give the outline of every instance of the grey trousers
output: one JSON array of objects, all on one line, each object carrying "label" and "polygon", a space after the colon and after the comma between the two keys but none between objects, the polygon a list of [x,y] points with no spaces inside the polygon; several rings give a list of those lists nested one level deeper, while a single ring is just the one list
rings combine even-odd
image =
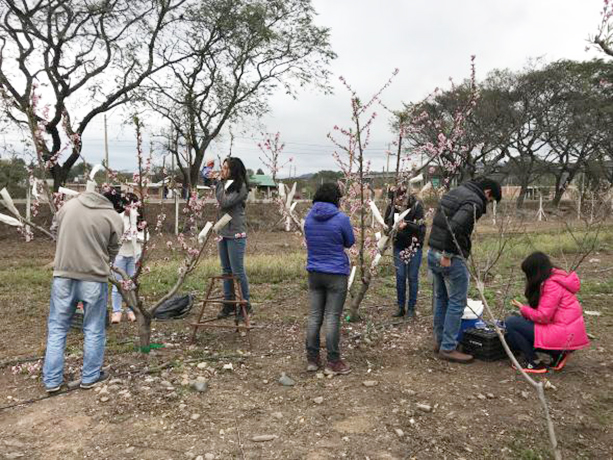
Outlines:
[{"label": "grey trousers", "polygon": [[309,272],[308,277],[310,304],[310,310],[308,319],[306,344],[307,358],[313,360],[319,358],[320,342],[320,330],[325,319],[327,357],[328,361],[336,361],[340,359],[340,349],[339,345],[341,317],[347,293],[347,283],[348,277],[344,275],[315,272]]}]

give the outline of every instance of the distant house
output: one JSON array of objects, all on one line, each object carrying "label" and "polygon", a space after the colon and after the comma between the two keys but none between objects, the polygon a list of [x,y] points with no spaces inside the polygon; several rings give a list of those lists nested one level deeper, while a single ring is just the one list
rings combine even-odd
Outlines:
[{"label": "distant house", "polygon": [[253,191],[262,193],[269,197],[271,196],[273,190],[277,190],[278,186],[272,178],[271,176],[263,174],[256,174],[249,177],[250,186]]}]

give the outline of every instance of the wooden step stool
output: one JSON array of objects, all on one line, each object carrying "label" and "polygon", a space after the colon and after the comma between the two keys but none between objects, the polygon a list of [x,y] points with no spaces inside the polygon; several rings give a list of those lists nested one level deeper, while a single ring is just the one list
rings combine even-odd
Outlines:
[{"label": "wooden step stool", "polygon": [[[197,321],[191,324],[194,329],[191,341],[194,342],[199,328],[234,328],[237,332],[246,331],[247,334],[251,329],[249,313],[247,310],[247,302],[243,299],[239,276],[233,275],[226,275],[214,276],[210,278],[210,282],[203,301],[201,310]],[[230,324],[211,324],[212,322],[222,320],[217,318],[218,311],[212,312],[215,316],[203,319],[208,304],[218,305],[229,304],[235,304],[235,316],[234,325]],[[225,300],[223,292],[223,280],[233,280],[233,296],[235,300]],[[238,317],[239,310],[244,320],[244,324],[239,324]],[[221,290],[221,294],[215,290],[216,284]],[[249,336],[250,345],[251,340]]]}]

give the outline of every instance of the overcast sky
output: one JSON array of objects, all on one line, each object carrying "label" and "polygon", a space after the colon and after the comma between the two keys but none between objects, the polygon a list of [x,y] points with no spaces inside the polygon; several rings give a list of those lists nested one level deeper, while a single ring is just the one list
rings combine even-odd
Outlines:
[{"label": "overcast sky", "polygon": [[[492,70],[498,68],[521,69],[530,58],[543,57],[548,61],[564,58],[580,60],[589,59],[598,55],[595,51],[585,51],[588,35],[593,34],[598,26],[602,0],[383,0],[312,0],[318,14],[317,23],[330,28],[332,46],[338,57],[332,64],[334,95],[323,95],[314,90],[302,90],[295,101],[284,94],[277,94],[270,101],[271,113],[260,121],[267,132],[280,132],[282,140],[286,143],[285,156],[293,158],[298,175],[323,169],[337,169],[332,158],[333,146],[326,136],[335,125],[346,126],[350,115],[350,101],[348,92],[338,81],[339,76],[345,77],[363,100],[367,99],[385,83],[395,68],[401,70],[381,98],[392,109],[400,108],[402,102],[419,101],[437,87],[448,88],[450,76],[458,82],[469,76],[471,55],[476,55],[477,77],[480,81]],[[130,128],[120,126],[121,121],[115,114],[110,117],[109,147],[111,168],[133,170],[135,146]],[[261,129],[248,122],[246,126],[233,128],[235,139],[233,154],[243,159],[249,169],[262,167],[257,146]],[[378,110],[381,115],[376,121],[368,156],[375,170],[381,170],[385,165],[387,145],[393,138],[385,111]],[[89,162],[98,163],[103,156],[103,124],[101,118],[92,124],[84,137],[84,152]],[[227,135],[213,146],[213,154],[223,156],[228,152]],[[287,168],[280,175],[285,176],[289,172]]]}]

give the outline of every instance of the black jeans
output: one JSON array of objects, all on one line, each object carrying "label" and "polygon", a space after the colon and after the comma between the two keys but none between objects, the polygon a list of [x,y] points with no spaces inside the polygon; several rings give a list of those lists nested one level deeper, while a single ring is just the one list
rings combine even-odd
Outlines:
[{"label": "black jeans", "polygon": [[308,319],[306,343],[307,357],[313,360],[319,358],[320,342],[320,330],[325,318],[327,357],[328,361],[337,361],[340,357],[340,325],[343,308],[347,293],[347,285],[348,277],[344,275],[315,272],[309,272],[308,277],[310,304],[310,311]]}]

